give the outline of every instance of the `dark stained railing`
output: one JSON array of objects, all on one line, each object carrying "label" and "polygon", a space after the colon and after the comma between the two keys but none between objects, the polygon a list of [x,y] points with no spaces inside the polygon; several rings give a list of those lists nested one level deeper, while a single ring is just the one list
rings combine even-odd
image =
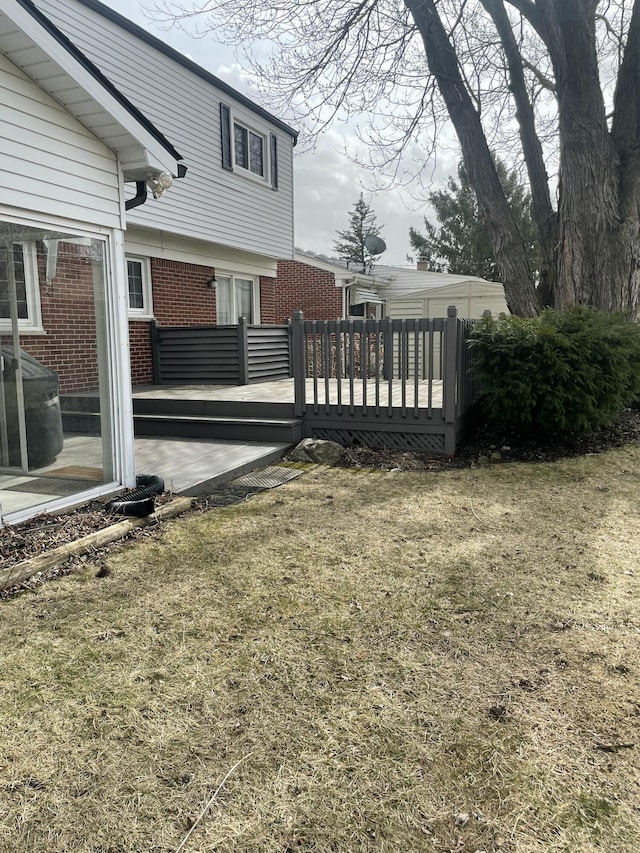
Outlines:
[{"label": "dark stained railing", "polygon": [[236,326],[156,327],[152,330],[155,383],[160,384],[204,384],[239,385],[294,376],[295,415],[302,420],[305,435],[332,439],[341,443],[427,452],[454,453],[467,410],[479,395],[469,338],[472,322],[458,318],[455,308],[450,307],[446,318],[396,319],[307,320],[296,311],[290,326],[249,325],[243,318]]},{"label": "dark stained railing", "polygon": [[293,365],[296,415],[304,419],[306,434],[336,440],[344,444],[357,444],[432,452],[453,453],[467,408],[474,400],[476,391],[470,383],[472,363],[467,340],[471,324],[458,318],[455,308],[450,308],[448,318],[316,321],[304,319],[301,312],[295,312],[292,325]]}]

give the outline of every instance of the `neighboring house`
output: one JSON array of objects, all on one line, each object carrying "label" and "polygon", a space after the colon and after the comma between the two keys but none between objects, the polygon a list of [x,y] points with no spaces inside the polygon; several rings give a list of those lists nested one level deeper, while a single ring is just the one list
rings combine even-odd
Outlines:
[{"label": "neighboring house", "polygon": [[476,277],[438,273],[418,268],[378,266],[368,275],[351,270],[340,261],[297,250],[293,260],[279,260],[275,294],[274,314],[276,323],[281,323],[290,318],[295,310],[302,310],[306,319],[341,319],[358,316],[404,318],[433,317],[446,317],[448,306],[455,306],[461,318],[478,318],[488,309],[494,314],[508,311],[502,285]]},{"label": "neighboring house", "polygon": [[[125,186],[166,188],[177,189],[184,171],[180,155],[173,145],[29,0],[0,0],[0,165],[0,522],[14,521],[45,509],[56,509],[135,483],[127,327],[127,275],[124,250],[126,221]],[[99,389],[95,434],[63,442],[58,391],[87,387]],[[162,203],[150,202],[145,212],[151,224]],[[63,449],[66,461],[51,464]]]},{"label": "neighboring house", "polygon": [[385,300],[385,315],[393,318],[446,317],[448,306],[456,306],[459,317],[473,319],[481,318],[487,309],[496,315],[503,312],[509,313],[502,284],[488,281],[480,277],[439,273],[421,269],[419,261],[418,268],[382,267],[379,271],[388,277],[389,283],[378,288],[380,294]]},{"label": "neighboring house", "polygon": [[293,260],[279,260],[275,293],[275,323],[281,323],[291,317],[294,311],[302,310],[306,319],[326,320],[345,319],[349,317],[380,317],[383,301],[378,292],[379,287],[389,283],[388,279],[377,274],[366,275],[349,269],[346,265],[336,260],[324,258],[310,253],[297,251]]},{"label": "neighboring house", "polygon": [[186,177],[155,204],[143,203],[128,210],[125,243],[127,259],[130,340],[133,384],[153,382],[150,327],[153,320],[164,326],[235,324],[241,315],[253,323],[273,323],[278,319],[274,314],[277,259],[293,257],[293,149],[297,134],[285,124],[163,42],[95,0],[34,0],[35,3],[135,106],[139,108],[178,147],[189,167]]}]

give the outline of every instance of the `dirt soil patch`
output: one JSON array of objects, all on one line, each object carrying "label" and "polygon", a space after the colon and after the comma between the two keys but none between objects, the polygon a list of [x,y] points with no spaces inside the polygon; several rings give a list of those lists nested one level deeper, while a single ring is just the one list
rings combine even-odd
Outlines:
[{"label": "dirt soil patch", "polygon": [[233,506],[212,508],[169,523],[156,535],[83,563],[72,575],[0,604],[0,763],[1,771],[0,850],[34,853],[176,853],[294,853],[463,853],[636,853],[640,846],[640,803],[638,663],[640,659],[638,489],[640,447],[629,447],[542,464],[471,466],[440,472],[312,468],[297,480]]}]

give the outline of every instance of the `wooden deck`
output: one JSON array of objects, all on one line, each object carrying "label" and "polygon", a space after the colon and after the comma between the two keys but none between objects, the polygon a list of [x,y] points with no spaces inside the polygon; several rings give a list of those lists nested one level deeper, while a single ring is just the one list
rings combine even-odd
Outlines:
[{"label": "wooden deck", "polygon": [[[231,386],[207,384],[197,385],[186,385],[138,386],[133,389],[133,399],[193,400],[240,402],[248,403],[255,402],[294,404],[294,380],[289,378],[240,386]],[[370,379],[364,393],[362,380],[354,379],[352,388],[348,380],[344,379],[339,383],[336,379],[318,379],[316,385],[313,379],[307,379],[305,385],[307,405],[319,404],[367,406],[376,405],[376,391]],[[440,408],[442,404],[442,381],[435,381],[431,384],[432,392],[429,400],[430,383],[426,381],[417,382],[409,381],[404,387],[400,381],[396,380],[391,383],[391,404],[394,408],[413,407],[417,404],[421,408]],[[385,407],[389,405],[389,382],[379,381],[379,405]]]}]

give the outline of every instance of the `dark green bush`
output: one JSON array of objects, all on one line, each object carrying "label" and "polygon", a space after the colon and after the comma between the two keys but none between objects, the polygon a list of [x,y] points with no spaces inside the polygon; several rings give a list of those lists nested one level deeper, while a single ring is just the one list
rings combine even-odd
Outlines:
[{"label": "dark green bush", "polygon": [[581,308],[572,308],[562,311],[547,310],[538,318],[526,319],[504,315],[497,319],[484,318],[475,325],[471,341],[482,386],[481,406],[487,421],[502,424],[511,431],[528,434],[547,434],[555,432],[589,432],[610,424],[623,408],[640,396],[640,326],[619,313],[607,313]]}]

